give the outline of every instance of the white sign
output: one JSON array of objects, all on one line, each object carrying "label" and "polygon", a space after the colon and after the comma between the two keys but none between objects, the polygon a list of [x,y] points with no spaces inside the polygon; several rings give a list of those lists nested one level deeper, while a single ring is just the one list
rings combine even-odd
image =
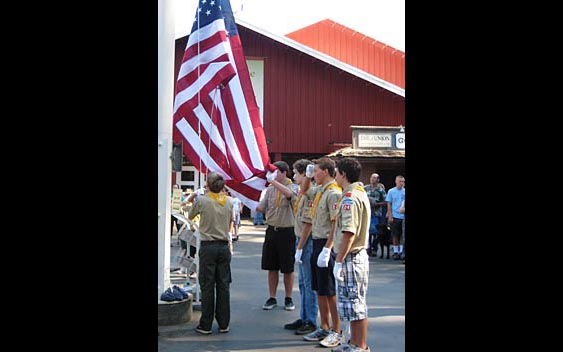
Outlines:
[{"label": "white sign", "polygon": [[395,142],[397,150],[398,149],[405,149],[405,133],[397,133],[395,137]]},{"label": "white sign", "polygon": [[179,213],[181,208],[181,204],[182,190],[180,189],[173,189],[172,200],[171,198],[172,212],[175,213]]},{"label": "white sign", "polygon": [[358,136],[358,147],[385,147],[392,148],[392,137],[390,133],[360,133]]}]

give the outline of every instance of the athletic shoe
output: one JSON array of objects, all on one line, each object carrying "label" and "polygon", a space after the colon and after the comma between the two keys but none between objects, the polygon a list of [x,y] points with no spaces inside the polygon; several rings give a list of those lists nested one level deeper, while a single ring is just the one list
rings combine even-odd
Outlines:
[{"label": "athletic shoe", "polygon": [[366,349],[362,349],[352,344],[344,343],[346,344],[341,344],[341,345],[334,349],[331,349],[332,352],[370,352],[370,349],[368,345]]},{"label": "athletic shoe", "polygon": [[316,341],[321,341],[328,336],[330,332],[319,327],[318,329],[311,333],[303,336],[304,340],[309,341],[313,341],[318,342]]},{"label": "athletic shoe", "polygon": [[230,327],[228,325],[227,327],[223,329],[221,328],[219,328],[219,332],[222,333],[228,333],[230,331]]},{"label": "athletic shoe", "polygon": [[276,298],[270,297],[262,307],[265,310],[270,310],[277,306],[277,302]]},{"label": "athletic shoe", "polygon": [[284,326],[285,329],[294,330],[300,329],[304,324],[302,319],[298,319],[294,321],[294,322],[286,324]]},{"label": "athletic shoe", "polygon": [[285,300],[285,304],[284,309],[290,311],[294,310],[295,308],[295,306],[293,302],[291,297],[286,297]]},{"label": "athletic shoe", "polygon": [[325,347],[335,347],[343,343],[344,341],[342,334],[339,334],[332,330],[330,330],[330,334],[324,339],[320,342],[321,345]]},{"label": "athletic shoe", "polygon": [[298,335],[302,335],[309,334],[313,332],[317,329],[316,325],[313,324],[309,322],[306,322],[306,323],[296,330],[295,334]]},{"label": "athletic shoe", "polygon": [[212,331],[211,330],[207,330],[202,327],[199,324],[195,329],[195,331],[201,334],[208,335],[212,333]]}]

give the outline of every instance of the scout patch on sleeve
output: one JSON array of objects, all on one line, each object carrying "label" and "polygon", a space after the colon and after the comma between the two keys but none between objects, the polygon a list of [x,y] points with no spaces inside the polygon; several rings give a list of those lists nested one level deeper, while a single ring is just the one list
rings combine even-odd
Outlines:
[{"label": "scout patch on sleeve", "polygon": [[351,207],[352,203],[353,205],[353,200],[349,198],[342,200],[342,210],[346,211],[350,211]]}]

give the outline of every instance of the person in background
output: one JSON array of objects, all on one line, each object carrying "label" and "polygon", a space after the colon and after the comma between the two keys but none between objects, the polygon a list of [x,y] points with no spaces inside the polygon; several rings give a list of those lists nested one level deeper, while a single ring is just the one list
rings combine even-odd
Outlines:
[{"label": "person in background", "polygon": [[[187,217],[190,209],[192,208],[194,199],[198,194],[194,191],[192,189],[188,188],[185,193],[184,198],[185,199],[182,204],[182,208],[185,216]],[[190,257],[195,258],[197,250],[196,246],[190,245]],[[196,216],[192,221],[199,227],[199,216]],[[191,231],[195,232],[196,230],[195,226],[191,226],[190,229]],[[202,194],[205,192],[201,191],[199,192]]]},{"label": "person in background", "polygon": [[402,223],[405,215],[398,212],[402,202],[405,198],[405,178],[401,175],[396,175],[395,182],[396,186],[389,190],[386,197],[387,207],[387,220],[391,227],[393,246],[393,260],[400,260],[400,254],[403,250],[402,239],[402,230],[403,228]]},{"label": "person in background", "polygon": [[240,225],[241,215],[243,211],[244,205],[241,200],[231,194],[232,201],[233,205],[233,208],[235,216],[233,225],[233,229],[232,240],[234,241],[238,241],[239,235],[239,231]]},{"label": "person in background", "polygon": [[[265,224],[264,213],[256,211],[257,210],[251,210],[251,215],[253,218],[253,224],[256,225],[263,225]],[[267,188],[266,188],[262,190],[259,200],[261,202],[263,199]]]},{"label": "person in background", "polygon": [[371,351],[367,345],[368,315],[368,308],[366,300],[369,274],[369,257],[366,251],[371,213],[370,202],[361,182],[358,182],[361,171],[361,165],[354,157],[344,157],[338,161],[336,166],[337,170],[335,180],[343,190],[343,195],[339,203],[334,228],[326,244],[333,242],[333,249],[336,255],[333,273],[337,284],[338,294],[338,312],[341,320],[350,321],[350,338],[348,342],[331,351]]},{"label": "person in background", "polygon": [[[182,225],[172,214],[171,217],[171,226],[170,235],[172,238],[173,234],[174,224],[176,224],[176,230],[179,231]],[[179,184],[174,184],[173,187],[173,189],[181,189],[181,188]],[[181,198],[181,202],[184,202],[184,196],[182,192]],[[172,198],[174,191],[172,191],[171,195],[171,199]]]},{"label": "person in background", "polygon": [[272,164],[277,168],[274,172],[267,175],[267,179],[270,184],[266,189],[265,195],[256,208],[256,212],[265,212],[267,225],[262,251],[261,270],[268,270],[268,279],[269,297],[262,308],[266,310],[272,310],[277,304],[276,294],[279,278],[279,272],[283,273],[285,295],[284,310],[294,310],[295,306],[292,299],[292,295],[294,279],[294,267],[295,243],[293,202],[297,199],[298,187],[287,176],[290,166],[284,161],[277,161]]},{"label": "person in background", "polygon": [[226,333],[230,331],[230,312],[231,252],[229,248],[228,234],[231,230],[233,215],[232,205],[221,192],[225,184],[223,176],[214,172],[207,174],[207,193],[193,197],[194,203],[187,216],[190,220],[200,215],[199,227],[200,237],[199,262],[199,282],[201,289],[201,317],[195,331],[201,334],[211,334],[214,317],[217,321],[220,333]]},{"label": "person in background", "polygon": [[[405,256],[406,258],[405,251],[405,220],[406,218],[404,216],[402,223],[402,227],[403,251],[402,264],[405,264]],[[399,209],[399,213],[405,215],[405,201],[404,198]]]},{"label": "person in background", "polygon": [[377,256],[377,248],[376,241],[377,229],[376,225],[380,223],[385,223],[382,208],[388,206],[385,200],[386,196],[386,192],[384,186],[380,182],[380,178],[377,173],[373,173],[370,177],[370,183],[364,187],[370,202],[371,210],[371,221],[369,231],[368,249],[367,250],[369,256]]}]

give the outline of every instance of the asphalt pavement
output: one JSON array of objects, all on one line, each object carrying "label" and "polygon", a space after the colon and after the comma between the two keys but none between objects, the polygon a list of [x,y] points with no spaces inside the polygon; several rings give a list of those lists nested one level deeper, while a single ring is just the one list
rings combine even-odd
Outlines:
[{"label": "asphalt pavement", "polygon": [[[296,308],[292,311],[286,311],[283,307],[284,294],[283,279],[281,273],[277,291],[278,306],[271,310],[263,310],[262,306],[269,296],[267,282],[267,272],[261,269],[261,252],[266,226],[260,225],[255,226],[250,219],[243,219],[239,234],[239,241],[234,242],[234,251],[231,265],[233,281],[230,288],[231,296],[231,317],[229,333],[218,333],[217,321],[214,321],[212,335],[203,335],[194,331],[201,315],[200,304],[194,302],[192,319],[187,323],[169,326],[158,326],[158,352],[245,351],[274,351],[278,352],[301,351],[331,351],[317,343],[305,341],[302,336],[283,328],[284,324],[292,322],[299,318],[300,302],[297,272],[294,280],[293,299]],[[384,352],[403,352],[405,348],[405,265],[398,261],[376,257],[370,257],[369,289],[367,294],[368,312],[368,341],[371,351]],[[171,283],[181,285],[186,282],[186,278],[178,274],[171,274]],[[175,246],[170,252],[175,253]],[[176,239],[173,235],[173,246]]]}]

